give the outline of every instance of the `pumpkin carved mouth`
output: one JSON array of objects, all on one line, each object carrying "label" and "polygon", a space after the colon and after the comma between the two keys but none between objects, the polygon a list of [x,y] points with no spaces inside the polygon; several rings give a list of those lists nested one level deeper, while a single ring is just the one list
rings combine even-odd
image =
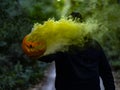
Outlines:
[{"label": "pumpkin carved mouth", "polygon": [[29,41],[27,40],[28,36],[29,35],[25,36],[22,42],[22,48],[25,54],[31,58],[36,58],[36,59],[40,57],[42,55],[43,55],[46,50],[46,45],[45,41],[41,40],[42,41],[36,41],[32,42],[34,41]]}]

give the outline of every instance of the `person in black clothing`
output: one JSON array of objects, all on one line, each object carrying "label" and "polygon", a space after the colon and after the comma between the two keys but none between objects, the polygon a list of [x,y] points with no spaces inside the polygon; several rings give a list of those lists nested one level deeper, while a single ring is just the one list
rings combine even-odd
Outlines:
[{"label": "person in black clothing", "polygon": [[97,41],[93,40],[87,40],[89,41],[85,43],[84,47],[81,48],[81,47],[73,45],[69,46],[69,50],[64,52],[57,52],[53,54],[51,54],[44,56],[40,57],[38,60],[49,63],[50,62],[55,61],[56,73],[56,77],[55,86],[56,90],[100,90],[100,81],[99,77],[101,77],[102,78],[105,89],[106,90],[115,90],[114,79],[112,73],[111,68],[107,59],[103,51],[103,50]]}]

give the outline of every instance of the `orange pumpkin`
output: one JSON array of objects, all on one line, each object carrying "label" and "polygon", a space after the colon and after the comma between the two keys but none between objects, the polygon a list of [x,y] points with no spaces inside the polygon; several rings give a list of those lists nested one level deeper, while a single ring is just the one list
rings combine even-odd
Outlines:
[{"label": "orange pumpkin", "polygon": [[22,44],[22,48],[25,54],[31,58],[35,58],[36,59],[40,57],[42,55],[43,55],[46,50],[46,43],[45,42],[41,40],[40,42],[36,42],[28,41],[27,39],[28,35],[26,35],[23,40]]}]

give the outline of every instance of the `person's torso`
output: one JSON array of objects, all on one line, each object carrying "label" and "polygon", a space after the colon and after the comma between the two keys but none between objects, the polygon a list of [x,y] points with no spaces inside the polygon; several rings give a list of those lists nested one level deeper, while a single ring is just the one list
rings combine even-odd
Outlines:
[{"label": "person's torso", "polygon": [[[60,60],[57,60],[55,61],[56,65],[56,87],[69,87],[70,85],[70,88],[76,88],[74,87],[81,88],[85,88],[82,90],[87,90],[89,88],[92,90],[99,90],[100,86],[99,88],[99,66],[98,68],[99,64],[99,55],[97,50],[93,48],[89,48],[81,50],[78,48],[74,48],[74,50],[69,50],[69,52],[67,52],[63,53],[62,57],[60,57]],[[75,89],[70,89],[73,90]]]}]

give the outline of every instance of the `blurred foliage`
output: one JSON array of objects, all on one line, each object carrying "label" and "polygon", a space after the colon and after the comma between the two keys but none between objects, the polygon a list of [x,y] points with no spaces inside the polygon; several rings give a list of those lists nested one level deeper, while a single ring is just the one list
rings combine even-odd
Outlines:
[{"label": "blurred foliage", "polygon": [[105,51],[106,54],[109,60],[111,60],[111,62],[116,62],[117,60],[117,64],[115,63],[111,63],[113,66],[114,68],[116,64],[117,68],[119,64],[120,67],[120,53],[119,55],[120,51],[120,0],[88,0],[90,1],[86,0],[70,0],[71,2],[71,7],[68,12],[68,14],[72,12],[73,11],[75,11],[80,12],[83,17],[84,21],[89,20],[87,19],[91,18],[95,20],[99,23],[99,29],[100,33],[99,35],[97,34],[95,38],[96,39],[97,39],[102,46]]},{"label": "blurred foliage", "polygon": [[[34,22],[39,22],[41,23],[48,19],[48,18],[52,18],[59,19],[64,9],[65,5],[66,5],[64,0],[0,0],[0,90],[25,90],[29,87],[38,82],[40,82],[43,77],[43,74],[45,69],[47,65],[46,64],[39,61],[33,61],[29,59],[29,58],[25,56],[21,48],[21,43],[23,38],[26,34],[30,32]],[[119,0],[70,0],[71,4],[69,9],[67,13],[68,15],[73,11],[77,11],[81,13],[85,21],[86,20],[91,17],[101,23],[100,28],[101,31],[103,29],[109,31],[99,37],[98,38],[104,49],[105,50],[108,57],[111,61],[111,64],[115,67],[120,67],[120,54],[119,56],[120,50],[120,34],[119,36],[120,30],[120,4]]]},{"label": "blurred foliage", "polygon": [[38,22],[42,23],[43,22],[49,18],[53,18],[54,16],[57,20],[58,17],[56,13],[55,6],[52,1],[46,0],[0,0],[0,90],[25,90],[35,84],[39,82],[41,82],[42,79],[44,74],[44,71],[48,65],[39,61],[35,61],[31,60],[26,56],[24,54],[21,48],[21,43],[24,36],[30,32],[34,23],[34,22]]},{"label": "blurred foliage", "polygon": [[120,61],[116,60],[117,61],[111,61],[112,67],[113,65],[113,70],[118,71],[120,70]]}]

